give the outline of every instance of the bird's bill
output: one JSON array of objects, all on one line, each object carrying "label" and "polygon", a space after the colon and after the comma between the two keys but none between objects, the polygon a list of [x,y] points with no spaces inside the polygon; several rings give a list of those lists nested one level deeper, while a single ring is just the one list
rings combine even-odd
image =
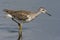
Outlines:
[{"label": "bird's bill", "polygon": [[51,16],[52,15],[46,12],[47,15]]}]

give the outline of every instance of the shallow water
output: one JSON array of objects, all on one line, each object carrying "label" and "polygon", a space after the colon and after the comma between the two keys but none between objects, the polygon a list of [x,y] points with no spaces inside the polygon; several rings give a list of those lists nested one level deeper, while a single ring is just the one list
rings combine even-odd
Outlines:
[{"label": "shallow water", "polygon": [[8,9],[18,10],[25,9],[23,10],[27,9],[25,10],[37,11],[35,10],[42,6],[46,8],[48,10],[48,14],[49,13],[53,16],[49,16],[45,14],[43,14],[39,15],[35,20],[29,23],[27,23],[23,24],[23,40],[60,40],[60,8],[58,7],[60,7],[59,3],[60,5],[60,0],[0,0],[0,40],[17,40],[18,34],[18,25],[9,18],[2,17],[5,16],[4,12],[2,10],[7,8]]}]

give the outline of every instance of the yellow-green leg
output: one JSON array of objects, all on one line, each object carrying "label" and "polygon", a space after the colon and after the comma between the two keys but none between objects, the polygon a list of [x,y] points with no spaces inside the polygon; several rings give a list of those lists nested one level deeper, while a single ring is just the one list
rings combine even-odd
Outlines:
[{"label": "yellow-green leg", "polygon": [[21,24],[15,20],[14,19],[13,17],[12,20],[18,24],[18,30],[19,28],[18,33],[18,39],[16,40],[22,40],[22,24]]},{"label": "yellow-green leg", "polygon": [[18,26],[19,32],[18,31],[19,36],[18,34],[18,40],[22,40],[22,24],[18,24],[19,28]]}]

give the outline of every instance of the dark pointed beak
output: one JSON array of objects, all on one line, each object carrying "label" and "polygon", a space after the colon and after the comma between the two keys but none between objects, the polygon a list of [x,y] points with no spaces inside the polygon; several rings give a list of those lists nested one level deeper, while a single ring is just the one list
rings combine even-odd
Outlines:
[{"label": "dark pointed beak", "polygon": [[47,15],[51,16],[52,15],[46,12]]}]

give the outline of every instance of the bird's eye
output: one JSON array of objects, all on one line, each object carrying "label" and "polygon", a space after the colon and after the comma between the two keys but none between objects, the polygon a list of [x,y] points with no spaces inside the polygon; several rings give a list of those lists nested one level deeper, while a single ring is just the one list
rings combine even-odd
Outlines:
[{"label": "bird's eye", "polygon": [[43,9],[42,11],[44,11]]}]

